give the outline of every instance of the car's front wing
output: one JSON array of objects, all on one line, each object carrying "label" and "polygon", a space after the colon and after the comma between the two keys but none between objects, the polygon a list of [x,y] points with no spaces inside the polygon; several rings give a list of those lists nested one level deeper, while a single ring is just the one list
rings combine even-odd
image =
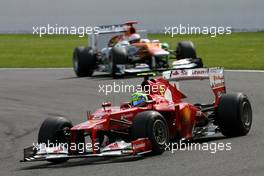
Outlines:
[{"label": "car's front wing", "polygon": [[146,138],[141,138],[126,144],[124,141],[115,142],[110,144],[105,147],[101,148],[99,152],[95,153],[91,152],[80,153],[74,154],[69,154],[69,152],[62,148],[59,149],[58,147],[54,148],[48,147],[47,148],[44,152],[39,150],[34,146],[29,147],[24,149],[24,157],[22,161],[21,159],[21,162],[42,161],[56,159],[71,159],[80,158],[101,157],[117,157],[133,155],[142,155],[151,152],[151,145],[148,139]]}]

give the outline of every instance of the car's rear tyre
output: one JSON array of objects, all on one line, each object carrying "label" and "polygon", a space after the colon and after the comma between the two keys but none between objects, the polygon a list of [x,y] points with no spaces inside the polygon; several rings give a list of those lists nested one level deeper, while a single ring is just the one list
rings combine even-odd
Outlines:
[{"label": "car's rear tyre", "polygon": [[247,97],[247,96],[242,93],[239,93],[235,94],[224,94],[220,97],[219,104],[217,110],[217,112],[216,121],[219,126],[222,133],[224,135],[227,137],[231,137],[240,136],[246,135],[249,131],[251,127],[252,121],[252,112],[251,105]]},{"label": "car's rear tyre", "polygon": [[182,42],[178,42],[176,49],[176,59],[178,60],[187,58],[191,58],[193,59],[197,58],[196,55],[196,51],[194,47],[194,43],[193,45],[192,41],[180,41]]},{"label": "car's rear tyre", "polygon": [[[73,126],[71,122],[63,117],[50,117],[52,118],[47,118],[42,124],[39,130],[38,137],[38,143],[43,143],[47,146],[51,144],[55,145],[64,144],[69,144],[70,140],[70,129]],[[59,159],[53,159],[47,160],[54,163],[59,163],[67,161],[69,159],[61,158]]]},{"label": "car's rear tyre", "polygon": [[111,74],[113,78],[118,78],[122,76],[120,71],[118,67],[116,66],[119,64],[124,65],[128,63],[128,56],[126,48],[122,47],[113,47],[110,53],[110,58],[111,56],[110,60],[112,67]]},{"label": "car's rear tyre", "polygon": [[73,54],[73,67],[75,72],[78,77],[83,77],[92,76],[93,73],[96,66],[96,57],[91,48],[89,47],[76,47]]},{"label": "car's rear tyre", "polygon": [[152,150],[153,154],[161,154],[163,153],[165,149],[165,145],[168,141],[169,137],[167,124],[163,116],[159,113],[155,111],[146,111],[137,114],[133,121],[131,129],[132,138],[134,139],[143,138],[149,138],[150,141],[152,146]]}]

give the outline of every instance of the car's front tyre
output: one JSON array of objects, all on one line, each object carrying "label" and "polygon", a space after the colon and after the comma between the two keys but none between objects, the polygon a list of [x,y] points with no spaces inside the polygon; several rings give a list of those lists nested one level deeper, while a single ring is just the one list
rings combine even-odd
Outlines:
[{"label": "car's front tyre", "polygon": [[122,70],[119,70],[121,69],[116,66],[119,65],[124,65],[128,63],[128,56],[127,51],[125,47],[113,47],[110,53],[110,56],[108,57],[112,57],[110,59],[111,70],[111,74],[113,78],[118,78],[123,76]]},{"label": "car's front tyre", "polygon": [[164,152],[166,143],[167,143],[169,138],[168,129],[166,121],[163,116],[159,113],[155,111],[144,111],[146,112],[141,112],[137,114],[133,121],[131,129],[131,131],[133,139],[143,138],[147,138],[150,140],[152,148],[152,152],[155,154],[161,154]]},{"label": "car's front tyre", "polygon": [[[53,146],[61,144],[69,144],[70,140],[70,130],[72,127],[73,126],[71,122],[65,118],[63,117],[50,117],[52,118],[47,118],[42,124],[39,130],[38,137],[38,143],[41,144],[45,144],[47,148],[48,147],[50,147],[47,145],[53,145]],[[61,163],[67,161],[68,159],[63,158],[60,158],[56,159],[49,159],[48,161],[55,163]]]},{"label": "car's front tyre", "polygon": [[196,53],[196,51],[193,43],[191,42],[193,41],[182,41],[177,43],[176,52],[175,50],[176,54],[176,59],[178,60],[188,58],[196,59],[197,58]]}]

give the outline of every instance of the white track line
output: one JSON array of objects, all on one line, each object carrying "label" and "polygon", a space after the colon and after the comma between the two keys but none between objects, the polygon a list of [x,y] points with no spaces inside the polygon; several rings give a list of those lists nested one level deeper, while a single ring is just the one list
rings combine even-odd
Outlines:
[{"label": "white track line", "polygon": [[231,72],[243,72],[256,73],[264,73],[264,70],[226,70],[224,71]]}]

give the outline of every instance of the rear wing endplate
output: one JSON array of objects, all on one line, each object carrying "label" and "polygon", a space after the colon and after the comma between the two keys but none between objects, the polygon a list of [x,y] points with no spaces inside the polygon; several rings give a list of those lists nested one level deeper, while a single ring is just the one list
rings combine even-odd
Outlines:
[{"label": "rear wing endplate", "polygon": [[163,78],[169,81],[175,81],[194,80],[200,80],[209,79],[211,88],[215,95],[215,104],[218,104],[219,97],[220,97],[222,93],[226,93],[225,81],[224,76],[224,69],[221,67],[216,67],[212,68],[202,68],[190,69],[172,70],[164,71],[162,74]]}]

